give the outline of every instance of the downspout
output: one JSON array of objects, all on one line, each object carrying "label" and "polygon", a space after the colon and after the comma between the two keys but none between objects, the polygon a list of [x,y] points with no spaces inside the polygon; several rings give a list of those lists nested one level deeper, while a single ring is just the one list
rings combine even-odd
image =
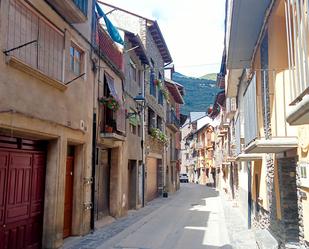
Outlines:
[{"label": "downspout", "polygon": [[251,162],[248,161],[247,164],[248,181],[248,229],[251,229],[251,219],[252,203],[252,195],[251,186],[252,182],[251,175]]},{"label": "downspout", "polygon": [[144,77],[142,87],[142,94],[145,100],[144,109],[143,107],[142,114],[142,130],[141,128],[142,134],[141,148],[142,154],[142,207],[146,206],[145,205],[145,160],[146,162],[145,157],[145,110],[146,106],[145,89],[145,84],[146,72],[146,68],[144,64]]},{"label": "downspout", "polygon": [[[93,232],[95,229],[95,198],[95,180],[96,158],[96,147],[97,125],[96,118],[97,120],[96,109],[96,100],[95,96],[96,96],[95,92],[97,69],[96,70],[96,65],[93,65],[93,69],[92,67],[94,77],[93,80],[93,108],[92,137],[92,166],[91,175],[92,179],[91,192],[91,200],[92,206],[90,218],[90,227]],[[93,0],[92,11],[92,15],[91,36],[92,42],[94,41],[95,31],[95,6],[95,0]],[[91,57],[92,59],[93,52],[93,48],[91,45]]]}]

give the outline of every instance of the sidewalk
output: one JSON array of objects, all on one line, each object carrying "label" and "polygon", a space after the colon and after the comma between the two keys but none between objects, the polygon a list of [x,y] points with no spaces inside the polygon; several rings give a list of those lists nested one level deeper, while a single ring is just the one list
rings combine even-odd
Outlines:
[{"label": "sidewalk", "polygon": [[255,234],[254,236],[254,231],[247,228],[247,224],[241,213],[239,208],[233,206],[233,201],[229,200],[226,194],[221,192],[220,195],[222,204],[224,211],[226,225],[228,229],[228,233],[230,238],[230,242],[233,248],[238,249],[257,249],[258,247],[256,243]]}]

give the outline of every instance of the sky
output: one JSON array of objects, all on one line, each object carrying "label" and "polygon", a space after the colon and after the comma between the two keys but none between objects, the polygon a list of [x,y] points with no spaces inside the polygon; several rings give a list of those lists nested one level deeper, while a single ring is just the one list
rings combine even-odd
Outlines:
[{"label": "sky", "polygon": [[105,2],[127,10],[153,20],[157,20],[174,62],[176,71],[188,76],[199,77],[209,73],[218,73],[220,66],[223,49],[224,25],[225,0],[189,0],[191,1],[178,0],[102,0]]}]

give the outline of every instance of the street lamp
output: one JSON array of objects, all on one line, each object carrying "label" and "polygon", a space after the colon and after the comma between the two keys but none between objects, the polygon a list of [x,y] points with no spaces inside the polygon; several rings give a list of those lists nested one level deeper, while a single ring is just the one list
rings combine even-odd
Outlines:
[{"label": "street lamp", "polygon": [[134,111],[134,112],[127,113],[126,118],[130,118],[131,116],[140,115],[143,110],[145,106],[145,99],[144,97],[140,92],[139,95],[138,95],[132,99],[137,103],[137,112]]}]

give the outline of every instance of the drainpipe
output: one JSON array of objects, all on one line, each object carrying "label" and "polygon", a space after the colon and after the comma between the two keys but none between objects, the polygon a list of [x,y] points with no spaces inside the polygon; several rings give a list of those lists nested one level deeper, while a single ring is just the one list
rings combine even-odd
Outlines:
[{"label": "drainpipe", "polygon": [[142,130],[141,128],[142,136],[141,146],[142,156],[142,207],[146,206],[145,205],[145,151],[146,153],[145,146],[145,110],[146,106],[145,89],[145,84],[146,72],[146,68],[144,64],[144,75],[142,87],[141,92],[142,90],[142,96],[143,96],[145,100],[144,107],[142,110],[142,126],[141,124]]},{"label": "drainpipe", "polygon": [[95,177],[96,159],[96,134],[97,124],[96,120],[97,116],[95,112],[93,114],[93,127],[92,146],[92,176],[91,195],[91,201],[92,205],[91,214],[90,224],[91,230],[94,230],[95,228],[95,205],[94,206],[95,200]]},{"label": "drainpipe", "polygon": [[251,218],[252,204],[252,200],[251,183],[252,182],[251,175],[251,162],[247,162],[247,166],[248,180],[248,229],[251,229]]},{"label": "drainpipe", "polygon": [[[96,158],[96,139],[97,123],[96,121],[97,117],[95,108],[96,104],[95,97],[96,96],[95,91],[96,82],[95,77],[97,73],[96,65],[94,65],[93,69],[92,67],[94,77],[93,84],[93,113],[92,132],[93,130],[92,139],[92,166],[91,175],[92,179],[91,190],[91,199],[92,207],[90,217],[90,227],[93,232],[95,228],[95,204],[94,206],[95,200],[95,178]],[[92,27],[91,33],[91,37],[93,43],[95,33],[94,33],[96,29],[95,28],[95,0],[93,0],[92,3],[92,22],[91,29]],[[93,46],[91,46],[91,55],[93,55]]]}]

